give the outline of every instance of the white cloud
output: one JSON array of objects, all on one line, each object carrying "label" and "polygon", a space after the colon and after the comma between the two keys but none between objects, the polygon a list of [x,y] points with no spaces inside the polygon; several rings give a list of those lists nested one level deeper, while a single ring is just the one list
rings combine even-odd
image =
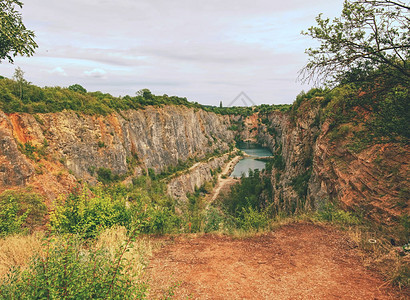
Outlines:
[{"label": "white cloud", "polygon": [[67,74],[65,70],[61,67],[57,67],[53,69],[48,71],[51,74],[56,74],[64,76],[67,76]]},{"label": "white cloud", "polygon": [[105,76],[107,72],[105,70],[98,68],[96,68],[90,71],[84,71],[84,74],[87,76],[97,78],[105,78]]},{"label": "white cloud", "polygon": [[[314,18],[321,12],[330,19],[340,14],[343,1],[317,0],[313,1],[299,0],[276,1],[268,0],[209,0],[203,1],[181,0],[86,0],[67,0],[63,1],[47,0],[25,1],[22,11],[24,23],[30,29],[35,31],[38,48],[33,58],[16,58],[16,64],[20,65],[34,84],[50,86],[56,85],[67,86],[79,82],[89,91],[98,90],[116,95],[133,94],[140,89],[148,88],[157,94],[178,95],[200,103],[218,105],[220,100],[228,103],[243,90],[258,103],[291,103],[302,89],[309,89],[296,82],[297,73],[307,60],[304,49],[312,46],[312,40],[300,35],[300,31],[315,24]],[[2,67],[3,76],[11,76],[15,67],[5,62]],[[52,72],[38,72],[45,66]]]}]

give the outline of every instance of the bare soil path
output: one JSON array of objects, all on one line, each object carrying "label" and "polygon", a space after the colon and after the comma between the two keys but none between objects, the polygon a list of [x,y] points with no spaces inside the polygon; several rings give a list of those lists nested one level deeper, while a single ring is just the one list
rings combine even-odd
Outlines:
[{"label": "bare soil path", "polygon": [[[222,171],[218,176],[218,180],[217,183],[210,194],[207,195],[204,202],[210,204],[217,199],[221,192],[225,191],[229,191],[230,187],[241,180],[229,177],[228,177],[232,172],[235,166],[239,161],[242,157],[240,156],[236,156],[225,165]],[[222,177],[227,177],[225,178]]]},{"label": "bare soil path", "polygon": [[400,292],[387,284],[380,275],[363,267],[358,250],[345,234],[330,227],[304,223],[299,223],[284,226],[273,232],[251,238],[235,239],[230,237],[213,235],[166,237],[164,246],[155,253],[148,268],[151,284],[154,289],[151,295],[152,299],[161,294],[173,283],[179,282],[180,286],[176,289],[174,299],[408,299],[409,294],[404,291]]}]

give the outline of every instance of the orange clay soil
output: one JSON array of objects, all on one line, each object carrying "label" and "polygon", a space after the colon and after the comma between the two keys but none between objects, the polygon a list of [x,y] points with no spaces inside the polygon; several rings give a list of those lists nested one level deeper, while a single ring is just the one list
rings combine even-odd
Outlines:
[{"label": "orange clay soil", "polygon": [[408,299],[409,295],[408,291],[399,291],[387,284],[380,275],[363,267],[358,250],[345,234],[330,227],[304,223],[299,223],[284,226],[274,232],[250,238],[236,239],[230,237],[213,235],[167,237],[161,249],[154,253],[148,268],[152,288],[150,298],[158,298],[173,284],[178,282],[179,284],[172,299]]}]

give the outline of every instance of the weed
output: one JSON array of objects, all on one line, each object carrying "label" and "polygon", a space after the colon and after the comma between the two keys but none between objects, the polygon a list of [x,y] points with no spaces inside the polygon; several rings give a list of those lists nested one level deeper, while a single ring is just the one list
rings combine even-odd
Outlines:
[{"label": "weed", "polygon": [[146,297],[148,284],[141,280],[136,280],[130,276],[131,261],[125,261],[124,256],[132,245],[133,236],[129,238],[126,244],[120,247],[113,258],[103,249],[86,248],[76,236],[68,236],[67,238],[54,242],[50,239],[45,247],[45,254],[36,256],[31,262],[26,270],[12,269],[0,285],[0,294],[7,299],[25,299],[29,298],[40,299],[123,299],[141,299]]},{"label": "weed", "polygon": [[102,141],[98,141],[97,145],[98,147],[99,148],[103,148],[107,147],[106,144]]},{"label": "weed", "polygon": [[44,217],[47,211],[44,201],[42,197],[34,193],[11,191],[4,191],[0,196],[0,236],[23,232],[28,230],[30,231],[39,226],[43,225],[44,221]]}]

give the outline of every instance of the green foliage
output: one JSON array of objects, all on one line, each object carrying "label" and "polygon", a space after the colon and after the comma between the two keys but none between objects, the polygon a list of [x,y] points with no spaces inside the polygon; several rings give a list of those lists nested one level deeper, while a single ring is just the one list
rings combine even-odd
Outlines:
[{"label": "green foliage", "polygon": [[23,23],[21,14],[16,10],[16,6],[22,9],[23,3],[18,0],[2,0],[0,3],[0,61],[6,59],[11,63],[13,63],[13,58],[18,55],[26,56],[30,56],[34,54],[34,49],[38,47],[34,40],[34,32],[27,29]]},{"label": "green foliage", "polygon": [[68,87],[68,89],[72,91],[77,92],[84,94],[88,92],[87,91],[85,88],[78,84],[75,84]]},{"label": "green foliage", "polygon": [[287,111],[291,105],[263,105],[252,107],[227,107],[205,106],[199,104],[195,102],[189,102],[185,97],[181,97],[164,95],[161,96],[152,94],[148,89],[144,89],[136,93],[136,96],[115,97],[107,93],[98,92],[87,92],[85,88],[78,84],[71,85],[67,88],[57,87],[47,87],[41,88],[24,81],[24,93],[22,93],[21,83],[6,78],[0,79],[0,109],[7,113],[22,112],[34,114],[37,113],[44,113],[59,112],[65,110],[70,110],[92,115],[106,115],[116,111],[122,111],[132,109],[143,109],[147,106],[180,105],[190,108],[201,109],[206,111],[224,115],[238,115],[246,117],[258,112],[265,114],[274,111]]},{"label": "green foliage", "polygon": [[328,18],[323,20],[320,14],[316,19],[317,27],[311,26],[307,32],[301,33],[310,36],[320,42],[320,46],[315,49],[310,48],[305,51],[310,57],[309,61],[301,73],[302,79],[319,81],[326,80],[333,83],[362,81],[372,76],[375,70],[383,71],[377,75],[381,77],[399,77],[408,82],[410,75],[408,60],[410,48],[408,33],[410,29],[408,14],[410,8],[391,1],[344,1],[343,10],[340,18],[336,18],[331,22]]},{"label": "green foliage", "polygon": [[35,228],[44,224],[44,219],[47,209],[42,198],[38,195],[34,193],[28,193],[12,191],[4,191],[0,196],[0,236],[2,236],[22,232],[29,230],[31,231]]},{"label": "green foliage", "polygon": [[390,90],[384,96],[382,100],[375,103],[374,108],[375,117],[370,122],[368,126],[371,131],[373,131],[375,136],[384,137],[388,136],[391,141],[401,137],[410,138],[410,95],[408,87],[396,86]]},{"label": "green foliage", "polygon": [[133,219],[133,226],[138,225],[142,233],[152,234],[150,233],[159,234],[171,233],[179,231],[183,218],[175,213],[175,201],[168,196],[166,192],[166,185],[164,182],[153,180],[149,177],[145,176],[141,176],[133,180],[133,185],[127,193],[127,196],[130,202],[130,208]]},{"label": "green foliage", "polygon": [[29,141],[24,144],[18,144],[18,148],[22,154],[26,155],[29,158],[33,160],[38,161],[42,158],[45,158],[47,155],[47,151],[48,143],[46,139],[44,139],[42,146],[34,145]]},{"label": "green foliage", "polygon": [[3,236],[20,232],[23,224],[27,218],[28,212],[18,215],[21,210],[18,203],[12,198],[7,198],[1,201],[0,206],[1,204],[0,217],[1,222],[0,225],[0,236]]},{"label": "green foliage", "polygon": [[181,225],[181,217],[175,214],[174,202],[166,193],[166,185],[161,182],[152,180],[144,175],[134,179],[132,187],[126,187],[119,184],[95,188],[91,191],[86,188],[80,193],[71,194],[65,198],[61,197],[55,201],[53,210],[50,217],[50,226],[53,232],[64,233],[75,233],[87,238],[93,238],[102,230],[116,226],[124,226],[129,229],[138,227],[142,233],[153,234],[162,234],[175,232],[179,230]]},{"label": "green foliage", "polygon": [[280,154],[275,154],[273,157],[273,165],[277,170],[282,171],[284,170],[286,165],[282,155]]},{"label": "green foliage", "polygon": [[97,146],[100,148],[105,148],[106,146],[106,144],[102,141],[98,141]]},{"label": "green foliage", "polygon": [[317,99],[325,97],[329,92],[329,89],[325,88],[311,88],[307,93],[303,91],[300,92],[297,96],[295,100],[290,108],[290,113],[292,120],[293,118],[294,121],[298,114],[299,110],[299,109],[304,102],[315,102],[318,100]]},{"label": "green foliage", "polygon": [[316,214],[318,220],[330,222],[335,224],[344,225],[356,225],[360,223],[360,219],[356,216],[349,212],[341,209],[331,202],[326,202],[323,206],[319,208]]},{"label": "green foliage", "polygon": [[54,209],[50,215],[50,227],[53,232],[60,233],[68,233],[79,234],[86,238],[91,238],[96,236],[102,229],[110,228],[115,225],[130,226],[131,222],[131,216],[130,211],[126,206],[125,199],[120,197],[113,197],[110,193],[98,188],[93,196],[88,189],[84,188],[81,193],[71,194],[65,198],[59,197],[54,203]]},{"label": "green foliage", "polygon": [[308,183],[311,176],[311,170],[309,169],[304,173],[292,179],[291,184],[294,190],[297,192],[299,199],[305,199],[307,195],[308,187]]},{"label": "green foliage", "polygon": [[[282,146],[280,145],[278,149],[275,152],[273,156],[272,165],[273,167],[279,171],[283,171],[285,169],[286,165],[286,163],[282,155]],[[270,164],[269,167],[270,168],[271,168]]]},{"label": "green foliage", "polygon": [[234,131],[238,131],[239,128],[238,125],[235,124],[231,125],[229,128],[228,126],[228,130]]},{"label": "green foliage", "polygon": [[152,233],[159,234],[163,234],[175,232],[175,230],[179,227],[181,222],[180,218],[171,209],[167,207],[151,206],[144,213],[138,216],[142,219],[140,224],[142,232],[148,234]]},{"label": "green foliage", "polygon": [[[97,169],[97,180],[106,185],[116,182],[125,178],[124,177],[117,174],[113,174],[111,169],[101,167]],[[92,168],[88,171],[92,171],[94,169]]]},{"label": "green foliage", "polygon": [[215,207],[211,206],[206,212],[205,221],[204,232],[208,233],[211,232],[215,232],[221,230],[225,220],[225,217],[221,211]]},{"label": "green foliage", "polygon": [[154,180],[156,179],[156,174],[154,169],[150,168],[148,168],[148,174],[151,179]]},{"label": "green foliage", "polygon": [[263,229],[267,227],[269,223],[269,217],[266,210],[261,210],[255,209],[250,206],[247,207],[243,207],[241,212],[240,210],[236,219],[236,221],[237,227],[246,231]]},{"label": "green foliage", "polygon": [[249,177],[241,177],[241,182],[233,186],[229,194],[224,196],[221,201],[221,207],[227,218],[227,222],[233,222],[234,227],[246,230],[257,229],[261,229],[267,226],[269,218],[268,210],[269,204],[266,196],[272,189],[269,178],[262,176],[258,170],[253,171],[249,169]]},{"label": "green foliage", "polygon": [[267,130],[269,134],[273,136],[277,135],[277,132],[274,126],[269,126]]},{"label": "green foliage", "polygon": [[124,260],[124,253],[130,249],[130,241],[121,247],[114,257],[102,249],[86,248],[75,236],[70,236],[65,240],[60,240],[48,243],[45,254],[36,256],[25,270],[15,269],[8,273],[7,277],[0,282],[0,294],[2,299],[142,299],[146,298],[148,285],[143,280],[132,275],[132,261]]}]

